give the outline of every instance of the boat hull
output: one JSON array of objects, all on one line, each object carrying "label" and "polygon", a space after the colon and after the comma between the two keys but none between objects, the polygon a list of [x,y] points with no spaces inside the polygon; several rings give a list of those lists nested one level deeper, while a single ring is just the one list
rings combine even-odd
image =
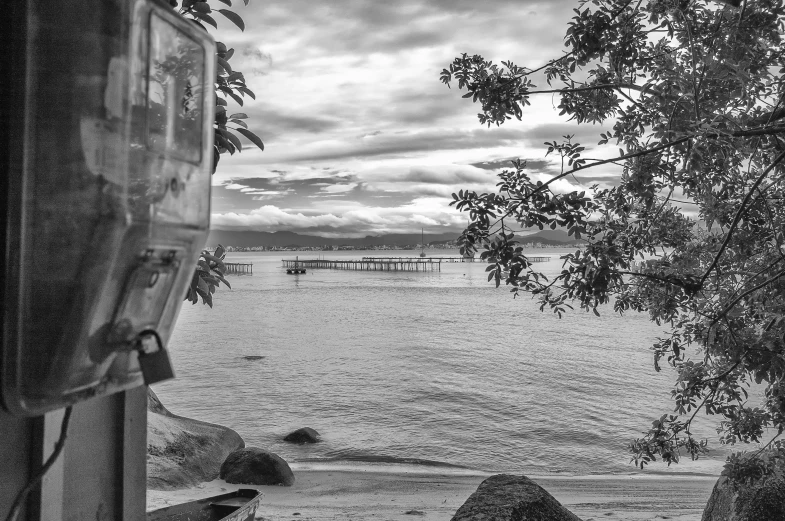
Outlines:
[{"label": "boat hull", "polygon": [[210,497],[159,509],[147,513],[146,520],[151,521],[253,521],[255,514],[259,507],[263,496],[260,491],[253,489],[240,489],[234,492]]}]

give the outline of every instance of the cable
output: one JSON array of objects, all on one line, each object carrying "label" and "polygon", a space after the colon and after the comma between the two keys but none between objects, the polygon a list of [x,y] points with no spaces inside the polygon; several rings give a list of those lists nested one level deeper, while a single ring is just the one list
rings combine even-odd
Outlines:
[{"label": "cable", "polygon": [[65,411],[61,426],[60,436],[56,444],[53,452],[42,467],[34,477],[30,479],[23,489],[18,493],[6,518],[6,521],[16,521],[21,510],[23,504],[27,495],[37,487],[45,474],[51,468],[62,452],[67,435],[68,426],[72,410],[72,406],[68,406]]}]

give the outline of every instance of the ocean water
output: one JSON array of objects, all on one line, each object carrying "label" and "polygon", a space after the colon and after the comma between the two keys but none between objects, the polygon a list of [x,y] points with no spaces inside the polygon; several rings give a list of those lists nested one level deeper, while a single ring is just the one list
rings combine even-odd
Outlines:
[{"label": "ocean water", "polygon": [[[665,331],[640,314],[617,316],[607,307],[600,318],[576,309],[560,320],[528,297],[513,299],[508,290],[488,284],[482,263],[443,263],[440,272],[403,272],[312,270],[303,275],[285,275],[281,258],[316,258],[317,252],[229,253],[227,261],[254,263],[253,276],[231,276],[232,291],[222,286],[215,296],[215,308],[185,303],[169,346],[177,378],[153,387],[166,406],[174,413],[228,426],[241,433],[247,445],[267,448],[285,458],[294,468],[352,468],[454,472],[512,472],[530,475],[648,474],[661,472],[718,474],[728,451],[718,444],[714,418],[700,419],[693,433],[708,438],[712,450],[708,458],[667,467],[658,463],[642,471],[632,465],[625,446],[663,413],[671,413],[670,388],[676,375],[669,369],[654,372],[650,344]],[[281,441],[288,432],[307,425],[322,433],[322,443],[295,446]],[[533,255],[550,255],[551,261],[540,265],[547,274],[561,270],[560,250],[535,250]],[[386,252],[324,252],[324,258],[353,258]],[[416,256],[418,252],[391,252],[396,256]],[[437,249],[433,254],[458,254]]]}]

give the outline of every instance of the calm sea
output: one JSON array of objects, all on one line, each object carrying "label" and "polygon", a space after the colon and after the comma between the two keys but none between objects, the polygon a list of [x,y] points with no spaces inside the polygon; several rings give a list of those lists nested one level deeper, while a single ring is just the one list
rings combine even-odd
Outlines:
[{"label": "calm sea", "polygon": [[[280,262],[295,253],[229,253],[227,261],[254,263],[253,276],[230,276],[233,289],[220,288],[213,308],[185,303],[169,346],[178,378],[154,387],[164,403],[174,413],[232,427],[242,435],[247,445],[268,448],[285,458],[294,468],[357,467],[388,470],[433,469],[439,472],[498,471],[543,475],[627,474],[641,472],[631,465],[625,446],[663,413],[672,411],[668,391],[676,375],[667,369],[655,374],[649,345],[664,331],[639,314],[616,316],[609,307],[599,318],[577,310],[562,318],[539,311],[536,301],[526,298],[513,299],[508,291],[488,284],[482,263],[442,264],[441,272],[379,272],[311,270],[305,275],[286,275]],[[697,462],[685,461],[670,468],[657,464],[643,472],[719,473],[727,451],[717,443],[713,420],[708,418],[693,433],[710,439],[711,457]],[[322,433],[323,443],[299,446],[281,441],[288,432],[307,425]],[[550,255],[552,261],[539,265],[550,274],[560,270],[559,250],[535,250],[533,255]],[[325,258],[353,258],[386,252],[324,252]],[[391,252],[395,255],[416,256],[418,252]],[[298,252],[301,259],[318,255]],[[458,253],[438,250],[433,255]]]}]

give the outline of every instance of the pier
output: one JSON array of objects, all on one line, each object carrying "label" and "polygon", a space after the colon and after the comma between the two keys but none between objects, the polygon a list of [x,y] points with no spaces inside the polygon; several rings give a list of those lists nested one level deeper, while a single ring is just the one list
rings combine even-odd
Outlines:
[{"label": "pier", "polygon": [[307,268],[320,269],[331,269],[365,271],[441,271],[441,260],[426,258],[387,258],[383,259],[363,258],[363,260],[332,260],[324,259],[296,260],[282,259],[282,265],[289,274],[293,270],[301,270],[303,274]]},{"label": "pier", "polygon": [[234,263],[224,262],[226,269],[225,274],[242,275],[246,274],[251,275],[253,274],[253,263]]},{"label": "pier", "polygon": [[[429,256],[424,258],[412,257],[363,257],[362,261],[403,262],[417,260],[431,260],[449,263],[482,262],[482,260],[471,257],[452,256],[434,257]],[[547,262],[552,258],[548,256],[527,256],[528,261],[532,263],[537,262]]]},{"label": "pier", "polygon": [[431,256],[427,257],[369,257],[362,257],[362,261],[373,262],[404,262],[420,260],[431,260],[439,262],[452,263],[475,262],[475,258],[466,258],[458,256],[445,256],[435,257]]}]

